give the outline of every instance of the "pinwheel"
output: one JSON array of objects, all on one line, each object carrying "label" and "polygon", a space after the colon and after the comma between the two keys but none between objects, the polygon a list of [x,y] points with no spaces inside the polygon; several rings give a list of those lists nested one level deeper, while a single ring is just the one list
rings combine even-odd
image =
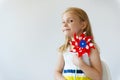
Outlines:
[{"label": "pinwheel", "polygon": [[78,57],[80,57],[84,54],[87,53],[88,55],[89,56],[90,56],[90,52],[91,48],[95,49],[95,48],[91,40],[92,40],[92,36],[86,36],[86,33],[85,32],[83,33],[79,36],[77,36],[75,32],[74,37],[70,42],[70,43],[73,47],[73,49],[69,51],[76,53],[78,53]]}]

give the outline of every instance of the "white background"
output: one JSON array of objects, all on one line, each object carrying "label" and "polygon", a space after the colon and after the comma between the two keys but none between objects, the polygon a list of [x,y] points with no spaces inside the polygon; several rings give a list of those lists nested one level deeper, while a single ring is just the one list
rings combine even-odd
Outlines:
[{"label": "white background", "polygon": [[90,19],[95,39],[100,48],[101,53],[101,57],[108,65],[110,69],[113,80],[120,80],[120,57],[119,59],[120,53],[120,35],[119,37],[120,31],[120,0],[58,0],[6,0],[0,0],[0,80],[53,80],[53,73],[57,58],[57,49],[64,41],[64,36],[61,30],[61,15],[64,10],[69,7],[76,6],[74,7],[79,7],[85,10],[87,13]]}]

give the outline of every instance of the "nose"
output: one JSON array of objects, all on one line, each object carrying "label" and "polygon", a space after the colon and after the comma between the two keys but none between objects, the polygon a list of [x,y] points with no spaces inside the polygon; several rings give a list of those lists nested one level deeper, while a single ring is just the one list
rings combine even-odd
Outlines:
[{"label": "nose", "polygon": [[63,27],[68,27],[68,24],[65,22],[63,25]]}]

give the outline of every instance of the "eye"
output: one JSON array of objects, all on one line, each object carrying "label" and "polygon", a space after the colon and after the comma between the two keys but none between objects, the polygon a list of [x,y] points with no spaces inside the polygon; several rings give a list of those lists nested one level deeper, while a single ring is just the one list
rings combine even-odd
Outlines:
[{"label": "eye", "polygon": [[72,23],[73,21],[73,19],[71,19],[67,21],[69,22],[67,23]]},{"label": "eye", "polygon": [[70,22],[73,22],[73,20],[70,20]]}]

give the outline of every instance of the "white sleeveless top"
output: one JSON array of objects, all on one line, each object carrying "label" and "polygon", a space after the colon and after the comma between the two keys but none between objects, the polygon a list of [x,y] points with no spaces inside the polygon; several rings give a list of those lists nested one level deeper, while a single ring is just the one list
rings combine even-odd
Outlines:
[{"label": "white sleeveless top", "polygon": [[[74,65],[72,61],[73,59],[73,55],[77,54],[72,52],[71,51],[70,53],[69,48],[63,55],[65,63],[64,68],[64,70],[69,70],[67,69],[74,70],[81,70],[81,69]],[[83,61],[87,64],[90,65],[90,63],[89,58],[87,53],[85,53],[84,55],[83,53],[82,59],[83,57]],[[68,75],[71,76],[74,74],[72,73],[68,73],[70,74],[63,73],[63,75],[68,76]],[[83,73],[81,74],[76,74],[79,75],[84,75],[85,77],[85,74]]]}]

